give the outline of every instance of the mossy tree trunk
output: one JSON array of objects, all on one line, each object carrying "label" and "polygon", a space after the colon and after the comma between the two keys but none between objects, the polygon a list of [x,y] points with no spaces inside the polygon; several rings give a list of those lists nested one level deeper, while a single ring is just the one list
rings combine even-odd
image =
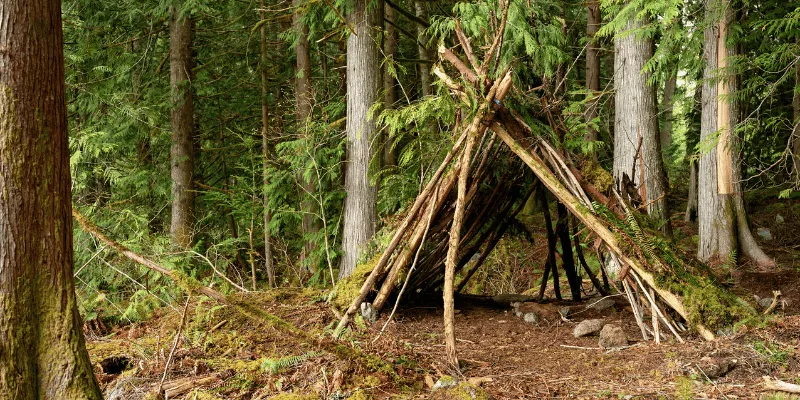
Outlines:
[{"label": "mossy tree trunk", "polygon": [[77,308],[73,275],[71,200],[64,77],[63,41],[60,0],[3,0],[0,4],[0,44],[5,51],[0,52],[0,398],[21,400],[34,399],[102,399],[90,364],[81,330],[82,324]]}]

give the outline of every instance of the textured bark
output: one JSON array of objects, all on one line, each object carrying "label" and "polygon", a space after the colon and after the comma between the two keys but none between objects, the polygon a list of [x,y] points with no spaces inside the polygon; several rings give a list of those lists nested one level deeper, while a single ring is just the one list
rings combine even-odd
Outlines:
[{"label": "textured bark", "polygon": [[194,218],[193,214],[194,204],[193,179],[194,175],[194,151],[192,139],[193,127],[193,95],[191,85],[192,58],[191,54],[192,38],[192,26],[191,17],[182,13],[182,0],[174,0],[170,25],[170,78],[172,103],[171,118],[171,148],[172,210],[170,231],[172,243],[179,247],[188,248],[192,243]]},{"label": "textured bark", "polygon": [[[395,10],[391,7],[385,7],[385,16],[386,20],[392,22],[385,25],[384,49],[384,55],[389,59],[388,62],[394,62],[394,58],[397,52],[398,35],[397,31],[391,23],[396,23]],[[395,78],[389,73],[388,68],[383,71],[384,109],[392,109],[397,99],[396,85]],[[383,162],[385,166],[395,166],[397,163],[397,157],[396,153],[392,148],[392,139],[388,137],[388,133],[384,132],[383,147]]]},{"label": "textured bark", "polygon": [[[263,165],[262,176],[263,189],[263,204],[264,244],[265,248],[264,253],[265,262],[264,269],[267,274],[269,287],[276,287],[273,259],[271,235],[269,227],[272,217],[272,212],[269,203],[269,193],[267,189],[269,182],[268,166],[271,159],[271,147],[269,131],[269,114],[268,93],[269,89],[267,63],[267,27],[265,23],[261,28],[260,37],[261,94],[262,110],[262,147]],[[262,21],[266,19],[265,7],[264,0],[260,0],[260,9],[259,16]],[[253,289],[255,291],[255,278],[254,276]]]},{"label": "textured bark", "polygon": [[793,97],[793,120],[794,124],[792,134],[792,160],[794,184],[795,188],[800,188],[800,90],[800,64],[798,62],[795,68],[795,91]]},{"label": "textured bark", "polygon": [[0,399],[102,399],[91,367],[82,332],[82,322],[77,309],[73,273],[71,194],[64,80],[63,41],[60,0],[5,0],[0,3],[0,103]]},{"label": "textured bark", "polygon": [[[742,254],[761,265],[771,265],[775,263],[757,246],[747,223],[741,189],[741,185],[736,154],[737,143],[735,135],[731,134],[726,142],[720,134],[720,139],[715,148],[701,155],[698,170],[698,219],[699,231],[698,258],[706,261],[714,259],[726,260],[739,249]],[[706,19],[710,21],[717,20],[721,23],[707,25],[704,35],[704,51],[705,65],[702,92],[701,143],[712,140],[720,128],[720,122],[727,122],[729,127],[734,127],[738,122],[738,114],[736,104],[730,102],[732,95],[721,100],[718,92],[720,79],[725,79],[730,93],[735,93],[737,88],[735,76],[720,76],[718,54],[724,51],[727,57],[735,53],[735,48],[725,48],[725,40],[719,40],[720,25],[725,29],[733,16],[726,0],[706,0]],[[720,195],[719,175],[719,156],[728,154],[731,158],[730,163],[733,167],[724,167],[730,169],[730,190],[732,194]],[[720,112],[719,108],[720,100],[727,102],[728,112]],[[726,10],[720,19],[721,10]],[[721,121],[720,114],[725,117]]]},{"label": "textured bark", "polygon": [[[313,97],[310,78],[311,74],[311,66],[309,40],[309,27],[303,23],[301,14],[296,10],[293,16],[294,29],[299,35],[298,43],[295,47],[296,60],[295,71],[295,85],[296,119],[298,126],[298,132],[309,139],[307,126],[312,113],[312,101]],[[301,205],[303,234],[307,238],[316,236],[320,229],[319,213],[315,198],[316,186],[313,178],[317,174],[307,174],[303,171],[299,171],[298,176],[302,186],[302,198]],[[318,266],[308,262],[307,258],[318,249],[317,243],[312,239],[305,239],[303,254],[304,262],[312,273],[316,271]],[[299,0],[294,0],[294,6],[299,7],[304,3]],[[312,149],[308,149],[309,153],[313,154]]]},{"label": "textured bark", "polygon": [[[424,97],[432,94],[432,80],[430,66],[427,62],[421,62],[417,64],[418,66],[420,75],[421,95]],[[415,6],[416,16],[421,20],[428,21],[428,2],[423,0],[415,0]],[[428,45],[428,38],[425,32],[425,27],[420,24],[416,24],[417,28],[418,42]],[[431,60],[432,56],[427,48],[421,45],[418,45],[419,60]]]},{"label": "textured bark", "polygon": [[368,115],[370,107],[377,101],[381,83],[379,41],[380,31],[379,27],[383,14],[382,6],[378,7],[367,0],[356,0],[353,13],[349,17],[350,26],[354,27],[355,33],[350,35],[347,45],[347,159],[345,175],[345,189],[347,194],[344,206],[343,254],[340,269],[340,277],[345,277],[351,274],[357,263],[360,251],[373,237],[377,218],[376,207],[377,188],[370,183],[368,174],[373,152],[372,141],[377,131],[374,120]]},{"label": "textured bark", "polygon": [[664,86],[661,109],[663,114],[663,123],[661,126],[660,138],[661,148],[664,158],[664,164],[667,165],[670,161],[669,151],[672,143],[673,111],[674,102],[673,102],[677,81],[677,68],[674,68],[669,74]]},{"label": "textured bark", "polygon": [[[653,56],[653,46],[652,39],[639,37],[636,33],[628,33],[643,26],[644,21],[629,21],[624,35],[615,39],[615,53],[614,84],[616,93],[615,98],[615,123],[613,175],[618,184],[623,183],[623,175],[627,174],[636,186],[643,204],[647,204],[647,212],[654,218],[668,219],[668,209],[665,196],[666,190],[665,177],[659,139],[655,89],[647,83],[650,74],[643,71],[644,65]],[[665,225],[665,232],[669,233],[669,221]]]},{"label": "textured bark", "polygon": [[[599,0],[590,0],[587,4],[588,15],[587,26],[587,38],[588,42],[586,52],[586,82],[587,98],[590,99],[586,105],[585,118],[587,124],[597,116],[597,102],[600,89],[600,48],[595,36],[599,29],[602,21],[601,17]],[[588,141],[596,141],[598,138],[598,133],[596,129],[590,126],[586,130],[585,139]],[[596,154],[592,155],[596,160]]]}]

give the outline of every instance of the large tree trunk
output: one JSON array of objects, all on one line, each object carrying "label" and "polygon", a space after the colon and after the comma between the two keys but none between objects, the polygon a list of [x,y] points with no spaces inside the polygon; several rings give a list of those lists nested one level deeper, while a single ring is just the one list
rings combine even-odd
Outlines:
[{"label": "large tree trunk", "polygon": [[678,70],[674,67],[670,72],[665,82],[662,100],[663,124],[661,126],[660,139],[662,152],[664,159],[664,165],[668,165],[671,161],[670,153],[669,151],[672,143],[672,139],[674,96],[677,83],[677,76]]},{"label": "large tree trunk", "polygon": [[368,115],[370,107],[377,101],[381,82],[379,41],[380,31],[379,27],[383,14],[383,6],[377,7],[366,0],[357,0],[348,21],[355,31],[348,39],[347,50],[347,159],[345,175],[345,189],[347,194],[344,206],[343,254],[340,269],[340,277],[345,277],[351,274],[357,264],[359,253],[374,235],[377,217],[376,208],[377,189],[371,183],[368,175],[370,162],[373,154],[372,141],[377,131],[374,120]]},{"label": "large tree trunk", "polygon": [[[590,0],[587,4],[588,13],[587,28],[587,38],[588,42],[586,52],[586,83],[587,97],[589,100],[586,105],[585,116],[586,123],[590,123],[597,116],[598,98],[600,87],[600,48],[595,36],[599,29],[602,21],[600,10],[600,5],[598,0]],[[598,131],[592,126],[588,126],[585,136],[585,140],[590,141],[596,141],[598,138]],[[596,159],[596,152],[591,156]]]},{"label": "large tree trunk", "polygon": [[[432,95],[432,80],[430,66],[427,62],[418,62],[420,77],[421,93],[422,97]],[[423,21],[428,21],[428,2],[424,0],[415,0],[415,6],[416,16]],[[428,38],[425,32],[425,27],[420,24],[416,24],[418,37],[418,41],[428,46]],[[420,60],[431,60],[432,56],[426,47],[418,44],[418,51]]]},{"label": "large tree trunk", "polygon": [[622,185],[626,175],[635,186],[635,191],[651,217],[666,220],[664,232],[669,233],[668,209],[665,196],[666,188],[663,160],[660,149],[655,90],[647,81],[650,75],[643,70],[646,63],[653,55],[653,40],[627,32],[641,28],[644,21],[629,21],[624,34],[615,39],[615,56],[614,83],[616,92],[615,101],[615,123],[613,176],[618,185]]},{"label": "large tree trunk", "polygon": [[[260,34],[261,38],[260,47],[261,87],[262,119],[262,153],[263,159],[262,180],[263,185],[262,189],[264,236],[264,244],[265,248],[264,253],[265,263],[264,267],[268,277],[269,288],[273,288],[276,285],[272,251],[272,246],[271,233],[269,227],[272,217],[272,213],[269,202],[270,199],[267,187],[269,183],[268,167],[271,159],[272,150],[270,141],[269,128],[269,114],[268,93],[269,89],[267,63],[267,25],[263,23]],[[259,13],[260,18],[263,22],[266,18],[264,0],[260,0],[260,6],[261,10]],[[253,284],[255,291],[255,278]]]},{"label": "large tree trunk", "polygon": [[793,181],[796,189],[800,190],[800,90],[800,67],[800,63],[797,63],[795,69],[795,89],[793,97],[793,116],[792,147],[792,155]]},{"label": "large tree trunk", "polygon": [[193,95],[191,85],[192,58],[191,54],[192,40],[192,25],[191,16],[182,13],[182,0],[174,0],[170,25],[170,75],[172,106],[171,115],[171,127],[172,131],[171,146],[172,211],[170,233],[173,244],[186,249],[192,244],[194,218],[193,214],[194,204],[193,179],[194,175],[194,151],[192,139],[193,127]]},{"label": "large tree trunk", "polygon": [[775,264],[757,245],[748,226],[742,197],[737,154],[737,140],[732,129],[738,122],[738,114],[736,105],[729,93],[735,93],[737,88],[736,79],[724,71],[729,56],[735,54],[735,48],[726,48],[728,23],[732,21],[733,13],[726,0],[706,0],[706,18],[708,22],[721,21],[717,23],[708,23],[705,30],[704,47],[705,66],[702,91],[701,142],[710,141],[719,131],[719,140],[715,148],[701,155],[698,172],[698,215],[699,231],[698,258],[704,260],[719,259],[725,261],[737,250],[760,265],[768,266]]},{"label": "large tree trunk", "polygon": [[4,49],[0,54],[0,399],[102,399],[90,364],[82,333],[82,323],[77,309],[73,273],[71,190],[64,78],[63,42],[60,0],[5,0],[0,3],[0,45]]},{"label": "large tree trunk", "polygon": [[[307,137],[308,154],[313,154],[311,139],[308,135],[308,126],[312,111],[311,66],[309,43],[309,28],[303,21],[299,11],[295,10],[293,21],[295,31],[300,35],[295,48],[296,59],[295,74],[295,87],[296,119],[298,126],[298,132]],[[308,174],[301,170],[298,174],[302,188],[301,199],[302,225],[303,233],[306,238],[303,253],[303,262],[312,274],[317,270],[319,265],[315,265],[311,256],[318,248],[316,241],[310,238],[316,237],[320,229],[317,203],[315,199],[316,189],[315,181],[316,173]],[[304,3],[299,0],[294,0],[294,6],[299,7]]]}]

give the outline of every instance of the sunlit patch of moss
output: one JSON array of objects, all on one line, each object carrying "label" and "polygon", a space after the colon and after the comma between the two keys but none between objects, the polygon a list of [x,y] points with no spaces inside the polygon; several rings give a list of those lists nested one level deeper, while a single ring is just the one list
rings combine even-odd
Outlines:
[{"label": "sunlit patch of moss", "polygon": [[372,400],[374,397],[370,394],[367,392],[363,390],[358,390],[354,392],[346,399],[351,400]]},{"label": "sunlit patch of moss", "polygon": [[376,253],[374,257],[365,263],[358,265],[351,275],[339,281],[334,289],[334,294],[330,302],[340,309],[344,309],[350,306],[352,302],[358,295],[364,282],[377,264],[382,254]]},{"label": "sunlit patch of moss", "polygon": [[465,381],[461,381],[455,386],[448,388],[434,391],[431,399],[436,400],[488,400],[488,394],[482,389]]},{"label": "sunlit patch of moss", "polygon": [[597,162],[589,158],[582,166],[582,172],[584,179],[590,183],[603,193],[608,192],[613,185],[614,181],[613,176],[610,172],[601,167]]},{"label": "sunlit patch of moss", "polygon": [[271,400],[318,400],[320,396],[313,394],[304,394],[286,393],[282,393],[275,396],[268,398]]}]

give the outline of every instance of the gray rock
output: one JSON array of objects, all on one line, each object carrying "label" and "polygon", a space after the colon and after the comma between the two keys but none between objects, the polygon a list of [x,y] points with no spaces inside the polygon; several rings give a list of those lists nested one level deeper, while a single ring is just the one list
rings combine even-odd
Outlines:
[{"label": "gray rock", "polygon": [[624,331],[618,325],[608,324],[601,329],[598,345],[603,348],[616,348],[628,345],[628,341]]},{"label": "gray rock", "polygon": [[539,320],[539,318],[537,314],[533,313],[526,313],[523,318],[526,323],[529,323],[538,324]]},{"label": "gray rock", "polygon": [[762,227],[757,229],[757,234],[765,241],[771,241],[773,237],[772,238],[771,231],[767,228]]},{"label": "gray rock", "polygon": [[780,214],[776,214],[775,220],[776,218],[776,223],[780,224],[785,222],[785,218],[781,215]]},{"label": "gray rock", "polygon": [[606,297],[599,300],[597,301],[592,303],[589,307],[591,309],[598,311],[602,311],[607,309],[615,305],[616,304],[614,300],[610,298]]},{"label": "gray rock", "polygon": [[575,338],[591,335],[597,334],[602,329],[605,324],[604,320],[598,319],[588,319],[580,322],[574,329],[573,334]]},{"label": "gray rock", "polygon": [[374,324],[377,314],[371,303],[363,302],[361,305],[361,313],[364,320]]},{"label": "gray rock", "polygon": [[766,297],[758,299],[758,303],[761,308],[766,309],[772,304],[773,300],[773,298],[769,297]]},{"label": "gray rock", "polygon": [[559,314],[560,314],[562,318],[567,319],[571,311],[570,307],[561,307],[559,310]]},{"label": "gray rock", "polygon": [[515,311],[515,316],[521,318],[523,317],[523,313],[519,311]]}]

